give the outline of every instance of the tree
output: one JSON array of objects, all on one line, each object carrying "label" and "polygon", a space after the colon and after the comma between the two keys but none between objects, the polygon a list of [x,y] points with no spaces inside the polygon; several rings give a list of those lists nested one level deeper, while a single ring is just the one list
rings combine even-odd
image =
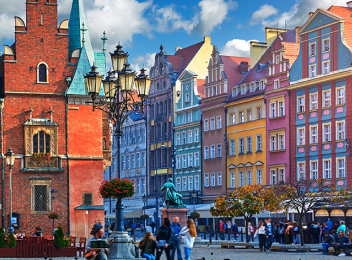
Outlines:
[{"label": "tree", "polygon": [[5,239],[5,229],[1,227],[0,228],[0,248],[7,248],[8,246],[8,244],[6,240]]},{"label": "tree", "polygon": [[54,237],[54,245],[57,249],[61,249],[61,248],[65,247],[65,236],[63,230],[61,226],[58,226],[58,230],[56,232],[55,230]]},{"label": "tree", "polygon": [[297,213],[299,217],[299,226],[301,241],[301,245],[304,245],[302,222],[304,218],[307,213],[312,211],[315,207],[320,207],[327,202],[332,203],[336,203],[341,200],[339,192],[336,192],[336,186],[329,182],[325,182],[321,180],[314,180],[313,182],[307,181],[302,181],[298,182],[294,181],[290,183],[286,184],[281,184],[276,187],[277,196],[280,197],[281,204],[281,208],[287,213],[290,209],[294,209]]},{"label": "tree", "polygon": [[[228,192],[228,194],[221,197],[219,196],[216,198],[214,207],[211,207],[210,210],[212,216],[219,217],[244,217],[246,224],[246,231],[248,230],[248,223],[253,216],[262,212],[265,210],[273,212],[279,211],[281,208],[280,199],[274,192],[274,188],[265,188],[258,184],[254,185],[248,185],[240,187]],[[246,232],[246,238],[247,244],[249,241],[248,232]]]},{"label": "tree", "polygon": [[17,246],[17,242],[13,233],[9,233],[8,235],[9,241],[9,248],[16,248]]}]

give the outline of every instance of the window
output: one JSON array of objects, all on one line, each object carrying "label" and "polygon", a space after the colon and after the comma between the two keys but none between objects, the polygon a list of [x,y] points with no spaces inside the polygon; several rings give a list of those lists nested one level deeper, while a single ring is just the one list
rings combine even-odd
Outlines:
[{"label": "window", "polygon": [[[125,157],[124,156],[120,157],[122,158],[122,170],[123,170],[127,169],[125,167]],[[113,169],[114,169],[116,164],[115,161],[114,157],[112,163]]]},{"label": "window", "polygon": [[247,110],[247,121],[251,121],[251,119],[252,121],[251,110]]},{"label": "window", "polygon": [[318,126],[316,125],[314,126],[310,126],[310,139],[311,137],[310,142],[311,144],[315,144],[318,143]]},{"label": "window", "polygon": [[210,130],[215,130],[215,118],[211,118],[210,121]]},{"label": "window", "polygon": [[305,162],[299,162],[298,165],[298,180],[300,181],[305,180]]},{"label": "window", "polygon": [[257,183],[262,185],[263,183],[262,170],[261,169],[257,169]]},{"label": "window", "polygon": [[244,112],[242,111],[240,112],[239,113],[239,119],[240,123],[243,123],[244,121]]},{"label": "window", "polygon": [[231,114],[230,115],[230,125],[234,125],[235,123],[235,114],[233,113]]},{"label": "window", "polygon": [[188,179],[188,189],[189,191],[193,190],[193,176],[189,176]]},{"label": "window", "polygon": [[306,112],[305,111],[305,103],[304,96],[302,97],[298,97],[298,113]]},{"label": "window", "polygon": [[142,190],[141,194],[145,194],[145,178],[143,178],[142,180],[142,184],[141,187],[142,185]]},{"label": "window", "polygon": [[316,75],[316,65],[315,64],[313,65],[308,66],[310,67],[310,77],[315,77]]},{"label": "window", "polygon": [[244,94],[246,94],[246,88],[247,87],[243,86],[241,88],[241,92],[242,96]]},{"label": "window", "polygon": [[311,56],[315,56],[316,54],[316,43],[315,42],[310,44],[310,47],[309,52],[310,50],[309,55]]},{"label": "window", "polygon": [[318,108],[318,102],[317,93],[313,93],[315,94],[310,94],[310,110],[317,110]]},{"label": "window", "polygon": [[222,127],[221,116],[219,116],[216,118],[217,122],[217,129],[221,129]]},{"label": "window", "polygon": [[230,142],[230,156],[234,156],[235,154],[235,139],[231,139]]},{"label": "window", "polygon": [[270,151],[275,151],[276,149],[276,135],[272,135],[270,138]]},{"label": "window", "polygon": [[199,167],[199,152],[196,152],[194,155],[194,167]]},{"label": "window", "polygon": [[210,120],[206,119],[204,121],[204,131],[209,131],[209,121]]},{"label": "window", "polygon": [[244,154],[244,139],[243,138],[239,138],[239,154]]},{"label": "window", "polygon": [[181,157],[182,156],[178,155],[176,157],[176,169],[181,169]]},{"label": "window", "polygon": [[183,113],[182,116],[182,123],[185,124],[186,122],[186,113]]},{"label": "window", "polygon": [[262,118],[262,111],[261,107],[257,107],[257,118],[258,120]]},{"label": "window", "polygon": [[192,130],[188,131],[188,144],[191,144],[193,142],[192,138],[193,140],[192,135],[192,131],[190,131]]},{"label": "window", "polygon": [[305,128],[303,127],[304,128],[299,128],[297,129],[298,133],[298,145],[300,146],[305,145]]},{"label": "window", "polygon": [[176,145],[180,145],[180,133],[177,133],[176,136]]},{"label": "window", "polygon": [[185,96],[185,101],[186,103],[190,102],[190,98],[189,93],[186,93]]},{"label": "window", "polygon": [[252,172],[253,171],[249,170],[247,172],[247,185],[252,185]]},{"label": "window", "polygon": [[279,63],[280,61],[280,56],[278,55],[276,55],[276,63]]},{"label": "window", "polygon": [[310,175],[311,180],[317,180],[318,178],[318,161],[311,161],[311,167],[310,172],[311,170],[311,177]]},{"label": "window", "polygon": [[336,123],[337,127],[337,135],[336,139],[339,140],[344,140],[345,138],[345,132],[344,121],[340,121]]},{"label": "window", "polygon": [[199,176],[194,176],[194,188],[195,190],[199,190]]},{"label": "window", "polygon": [[265,82],[264,81],[260,81],[259,85],[259,89],[262,90],[264,90],[265,86]]},{"label": "window", "polygon": [[143,165],[144,167],[145,163],[145,152],[143,152],[142,155],[141,161],[141,165]]},{"label": "window", "polygon": [[186,132],[182,132],[182,144],[185,145],[186,143]]},{"label": "window", "polygon": [[193,167],[193,155],[194,154],[190,153],[188,155],[188,167]]},{"label": "window", "polygon": [[276,170],[271,170],[271,184],[275,185],[276,183],[277,185],[277,174]]},{"label": "window", "polygon": [[194,131],[194,141],[195,143],[199,142],[199,131],[200,130],[196,129]]},{"label": "window", "polygon": [[210,148],[210,157],[211,159],[215,158],[215,145],[211,145]]},{"label": "window", "polygon": [[216,179],[215,173],[211,173],[211,186],[215,186],[216,184],[216,182],[215,177]]},{"label": "window", "polygon": [[137,179],[136,182],[135,186],[136,194],[139,194],[140,192],[140,179]]},{"label": "window", "polygon": [[278,104],[278,110],[279,108],[278,112],[278,116],[284,116],[285,114],[284,101],[279,101]]},{"label": "window", "polygon": [[129,169],[130,165],[130,158],[127,154],[126,159],[126,169]]},{"label": "window", "polygon": [[331,124],[329,123],[327,124],[323,124],[323,130],[324,138],[324,142],[330,142],[331,140]]},{"label": "window", "polygon": [[274,89],[278,89],[279,87],[279,82],[280,84],[279,80],[275,80],[274,83]]},{"label": "window", "polygon": [[240,187],[245,185],[244,182],[244,173],[245,172],[241,171],[239,173],[239,185]]},{"label": "window", "polygon": [[324,177],[322,178],[327,179],[331,179],[331,160],[329,159],[327,160],[323,160],[324,170]]},{"label": "window", "polygon": [[222,145],[221,144],[217,144],[217,157],[220,158],[222,157]]},{"label": "window", "polygon": [[252,137],[247,137],[247,153],[252,153]]},{"label": "window", "polygon": [[337,100],[336,104],[338,105],[342,105],[345,104],[344,91],[345,91],[344,87],[339,87],[341,88],[336,88],[336,92]]},{"label": "window", "polygon": [[345,159],[343,158],[337,158],[337,168],[336,173],[337,171],[337,176],[335,177],[340,178],[344,178],[345,176]]},{"label": "window", "polygon": [[281,135],[278,135],[278,147],[279,145],[278,149],[281,150],[285,150],[285,136],[283,134],[279,134]]},{"label": "window", "polygon": [[205,161],[207,159],[209,159],[209,147],[207,146],[205,147],[204,148],[204,157]]},{"label": "window", "polygon": [[213,88],[213,96],[217,95],[217,87],[215,85]]},{"label": "window", "polygon": [[182,168],[187,168],[187,155],[183,154],[185,155],[182,155]]},{"label": "window", "polygon": [[39,131],[38,133],[33,135],[33,153],[50,153],[50,135],[46,133],[43,131]]},{"label": "window", "polygon": [[181,189],[181,178],[177,177],[179,178],[176,178],[176,187],[177,191],[180,191]]},{"label": "window", "polygon": [[235,173],[234,172],[230,172],[230,188],[234,188],[235,186]]},{"label": "window", "polygon": [[323,39],[323,52],[329,52],[330,50],[330,40],[328,37],[327,39]]},{"label": "window", "polygon": [[324,108],[332,106],[331,105],[331,94],[330,90],[326,91],[323,91],[323,106]]},{"label": "window", "polygon": [[281,182],[285,182],[285,170],[283,169],[279,169],[279,181]]},{"label": "window", "polygon": [[40,83],[47,83],[48,81],[48,70],[47,66],[43,63],[42,63],[38,65],[37,70],[37,82]]},{"label": "window", "polygon": [[217,186],[222,186],[222,173],[220,172],[218,173],[217,174]]},{"label": "window", "polygon": [[250,86],[250,92],[254,92],[255,90],[255,83],[252,83]]},{"label": "window", "polygon": [[271,103],[270,106],[270,114],[271,118],[274,118],[276,115],[276,103]]},{"label": "window", "polygon": [[191,123],[192,121],[192,111],[188,112],[188,122]]},{"label": "window", "polygon": [[256,138],[256,147],[257,151],[262,151],[262,135],[257,135]]},{"label": "window", "polygon": [[138,152],[136,155],[136,168],[139,168],[140,166],[140,155]]},{"label": "window", "polygon": [[205,173],[204,176],[204,183],[205,187],[209,187],[209,173]]},{"label": "window", "polygon": [[35,185],[34,188],[34,211],[39,212],[46,212],[49,210],[48,203],[48,186],[46,185]]},{"label": "window", "polygon": [[330,61],[327,61],[323,62],[323,74],[326,74],[330,72]]},{"label": "window", "polygon": [[233,88],[232,91],[232,97],[235,97],[236,95],[236,88]]},{"label": "window", "polygon": [[132,170],[135,166],[135,156],[133,155],[131,155],[131,168]]},{"label": "window", "polygon": [[182,189],[183,191],[187,191],[187,177],[182,177],[182,187],[183,185]]}]

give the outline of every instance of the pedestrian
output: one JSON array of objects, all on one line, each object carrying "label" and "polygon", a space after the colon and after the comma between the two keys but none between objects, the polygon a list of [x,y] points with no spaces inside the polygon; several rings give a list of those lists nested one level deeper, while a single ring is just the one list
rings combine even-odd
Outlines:
[{"label": "pedestrian", "polygon": [[293,222],[293,228],[295,239],[294,244],[299,244],[301,243],[300,236],[300,232],[299,227],[297,222]]},{"label": "pedestrian", "polygon": [[285,231],[285,235],[286,239],[285,240],[286,244],[292,244],[293,242],[293,227],[290,222],[287,222],[287,227]]},{"label": "pedestrian", "polygon": [[313,222],[312,226],[311,224],[312,240],[312,244],[318,244],[319,242],[319,237],[321,230],[319,226],[318,226],[316,222]]},{"label": "pedestrian", "polygon": [[278,235],[278,241],[281,245],[284,244],[284,231],[285,233],[283,222],[279,222],[277,230],[279,231],[277,231]]},{"label": "pedestrian", "polygon": [[173,221],[171,224],[171,227],[173,230],[172,240],[173,244],[173,248],[171,252],[171,259],[174,260],[176,249],[177,251],[177,258],[178,260],[182,260],[181,243],[181,238],[179,234],[181,230],[181,225],[179,222],[179,218],[174,216]]},{"label": "pedestrian", "polygon": [[153,220],[150,225],[151,229],[152,229],[152,233],[154,233],[155,228],[155,224]]},{"label": "pedestrian", "polygon": [[265,223],[267,230],[267,234],[266,238],[267,240],[266,239],[267,246],[266,244],[267,251],[270,251],[270,248],[272,244],[273,234],[273,226],[270,218],[266,218]]},{"label": "pedestrian", "polygon": [[329,233],[331,231],[333,227],[333,223],[330,219],[329,217],[326,223],[328,228],[329,228]]},{"label": "pedestrian", "polygon": [[253,243],[254,241],[254,237],[253,239],[254,235],[254,229],[251,223],[252,222],[248,222],[248,230],[249,242],[251,239]]},{"label": "pedestrian", "polygon": [[219,229],[220,233],[219,231],[220,235],[220,239],[223,240],[225,239],[224,236],[226,230],[226,226],[224,222],[221,220],[220,221],[220,231]]},{"label": "pedestrian", "polygon": [[[345,252],[345,248],[344,245],[348,243],[348,239],[347,238],[342,230],[341,229],[338,233],[338,237],[335,244],[334,243],[335,255],[342,256],[346,256]],[[343,252],[341,254],[340,251],[342,248]]]},{"label": "pedestrian", "polygon": [[131,236],[134,236],[135,232],[137,226],[135,222],[133,222],[131,232]]},{"label": "pedestrian", "polygon": [[90,233],[93,237],[87,241],[86,250],[87,248],[88,252],[92,250],[90,249],[95,249],[98,247],[95,245],[91,243],[95,243],[99,242],[105,245],[103,246],[105,247],[101,247],[102,251],[93,259],[96,260],[107,260],[108,258],[108,251],[105,249],[111,246],[113,242],[113,240],[109,240],[105,237],[104,236],[104,232],[103,227],[101,224],[97,223],[95,223]]},{"label": "pedestrian", "polygon": [[162,226],[158,228],[156,239],[158,243],[158,250],[156,256],[156,260],[160,260],[162,254],[164,250],[166,255],[167,260],[170,260],[170,251],[173,247],[172,242],[172,235],[173,231],[170,225],[170,221],[167,217],[162,220]]},{"label": "pedestrian", "polygon": [[303,223],[302,226],[303,234],[303,238],[300,239],[303,239],[303,243],[305,244],[309,244],[310,242],[309,236],[308,233],[308,227],[306,223]]},{"label": "pedestrian", "polygon": [[239,233],[238,230],[237,223],[236,225],[235,221],[233,221],[232,226],[232,233],[234,236],[236,241],[237,241],[238,233]]},{"label": "pedestrian", "polygon": [[196,227],[194,222],[192,219],[188,219],[187,224],[187,226],[183,227],[181,231],[180,230],[180,235],[183,236],[184,240],[184,250],[185,260],[190,260],[190,257],[191,251],[194,245],[194,241],[197,236]]},{"label": "pedestrian", "polygon": [[259,247],[261,253],[263,250],[263,248],[265,252],[266,250],[265,245],[267,233],[267,228],[264,224],[263,221],[259,221],[258,227],[255,233],[254,237],[256,237],[258,234],[259,243]]},{"label": "pedestrian", "polygon": [[229,219],[226,223],[226,226],[227,234],[231,234],[231,222]]},{"label": "pedestrian", "polygon": [[340,225],[337,230],[337,233],[339,233],[339,231],[343,231],[344,234],[346,234],[346,226],[344,221],[340,221]]},{"label": "pedestrian", "polygon": [[339,226],[339,221],[336,221],[332,228],[332,229],[337,230]]},{"label": "pedestrian", "polygon": [[142,240],[140,241],[139,246],[139,247],[141,251],[141,255],[142,257],[147,259],[148,260],[155,260],[154,254],[155,256],[155,250],[157,247],[157,243],[153,238],[153,233],[151,232],[147,232]]},{"label": "pedestrian", "polygon": [[324,251],[323,254],[328,255],[328,249],[329,247],[333,247],[335,241],[333,236],[331,234],[330,235],[328,231],[324,231],[324,234],[322,242],[322,246]]}]

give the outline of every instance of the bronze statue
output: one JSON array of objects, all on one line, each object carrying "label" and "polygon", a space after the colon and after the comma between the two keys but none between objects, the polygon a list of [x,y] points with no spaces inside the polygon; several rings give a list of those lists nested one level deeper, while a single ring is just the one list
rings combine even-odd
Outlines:
[{"label": "bronze statue", "polygon": [[165,183],[161,189],[161,191],[165,191],[165,204],[167,207],[172,206],[181,207],[185,207],[184,203],[182,201],[182,195],[178,193],[174,184],[173,183],[172,178],[170,178],[169,177],[168,182]]}]

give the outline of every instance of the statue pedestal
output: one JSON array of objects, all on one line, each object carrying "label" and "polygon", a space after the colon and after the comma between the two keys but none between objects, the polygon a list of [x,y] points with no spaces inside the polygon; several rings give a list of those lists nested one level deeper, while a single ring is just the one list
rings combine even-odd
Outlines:
[{"label": "statue pedestal", "polygon": [[179,219],[179,221],[182,227],[187,225],[187,214],[189,211],[189,209],[185,208],[174,208],[168,207],[170,208],[165,207],[160,210],[162,213],[162,218],[169,218],[171,223],[173,221],[173,217],[178,217]]}]

